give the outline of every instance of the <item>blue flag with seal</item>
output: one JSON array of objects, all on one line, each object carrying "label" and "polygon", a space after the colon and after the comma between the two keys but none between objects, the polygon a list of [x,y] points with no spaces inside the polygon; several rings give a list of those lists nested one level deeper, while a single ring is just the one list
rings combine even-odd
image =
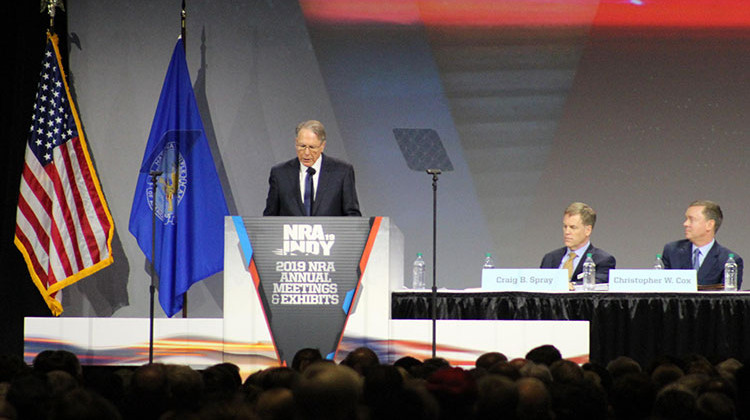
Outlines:
[{"label": "blue flag with seal", "polygon": [[[171,317],[182,309],[184,295],[191,285],[222,270],[223,262],[224,217],[229,213],[199,113],[187,66],[182,39],[179,39],[173,53],[161,93],[140,170],[130,216],[129,228],[148,260],[154,262],[154,268],[159,280],[159,301],[167,316]],[[152,219],[155,215],[155,250],[152,250]]]}]

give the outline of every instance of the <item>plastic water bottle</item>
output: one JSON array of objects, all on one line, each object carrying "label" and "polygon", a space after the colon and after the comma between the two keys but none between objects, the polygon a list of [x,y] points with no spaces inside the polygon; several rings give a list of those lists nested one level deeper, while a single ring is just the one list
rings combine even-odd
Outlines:
[{"label": "plastic water bottle", "polygon": [[419,290],[425,289],[425,262],[422,257],[424,255],[421,253],[417,253],[417,257],[413,263],[412,282],[412,289]]},{"label": "plastic water bottle", "polygon": [[493,259],[491,253],[486,253],[485,260],[484,259],[483,269],[491,269],[495,268],[494,260]]},{"label": "plastic water bottle", "polygon": [[656,254],[656,258],[654,262],[653,269],[664,269],[664,265],[662,259],[662,255],[660,254]]},{"label": "plastic water bottle", "polygon": [[583,265],[583,289],[589,291],[594,290],[596,283],[596,265],[593,260],[591,253],[587,253],[587,255]]},{"label": "plastic water bottle", "polygon": [[737,291],[737,272],[738,268],[734,258],[734,254],[730,254],[725,264],[724,269],[724,291]]}]

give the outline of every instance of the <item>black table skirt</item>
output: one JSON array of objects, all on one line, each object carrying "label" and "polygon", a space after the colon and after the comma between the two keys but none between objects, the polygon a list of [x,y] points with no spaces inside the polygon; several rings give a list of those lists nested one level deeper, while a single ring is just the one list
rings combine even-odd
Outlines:
[{"label": "black table skirt", "polygon": [[[630,356],[646,367],[660,356],[666,355],[679,357],[694,353],[704,355],[714,362],[733,357],[743,362],[750,362],[750,293],[725,294],[721,293],[637,293],[633,294],[615,293],[550,293],[504,292],[459,293],[439,292],[437,298],[437,319],[480,320],[590,320],[590,360],[604,364],[620,355]],[[392,319],[431,319],[431,292],[397,292],[392,294]]]}]

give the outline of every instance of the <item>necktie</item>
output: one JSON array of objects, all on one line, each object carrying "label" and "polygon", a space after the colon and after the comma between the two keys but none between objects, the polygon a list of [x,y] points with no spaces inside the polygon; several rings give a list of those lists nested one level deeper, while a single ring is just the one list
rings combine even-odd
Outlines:
[{"label": "necktie", "polygon": [[312,209],[314,193],[313,177],[316,172],[314,168],[308,166],[307,173],[305,180],[304,197],[304,204],[307,217],[312,215]]},{"label": "necktie", "polygon": [[568,277],[571,281],[572,280],[571,278],[573,274],[574,269],[573,266],[574,261],[577,256],[574,252],[570,252],[568,256],[568,258],[563,265],[563,268],[567,269],[568,273]]},{"label": "necktie", "polygon": [[693,253],[693,269],[698,270],[700,266],[700,249],[696,248]]}]

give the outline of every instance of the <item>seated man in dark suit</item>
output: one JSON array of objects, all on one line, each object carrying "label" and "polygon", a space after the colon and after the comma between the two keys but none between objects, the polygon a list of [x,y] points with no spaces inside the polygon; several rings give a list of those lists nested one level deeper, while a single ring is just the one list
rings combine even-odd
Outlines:
[{"label": "seated man in dark suit", "polygon": [[724,273],[724,266],[730,253],[733,253],[738,267],[737,286],[739,290],[742,280],[743,262],[741,257],[727,248],[723,247],[714,239],[723,219],[723,214],[719,204],[706,200],[701,200],[691,203],[686,211],[684,225],[686,239],[668,243],[664,246],[662,257],[665,269],[697,269],[698,286],[723,285]]},{"label": "seated man in dark suit", "polygon": [[323,154],[326,142],[325,128],[319,121],[311,120],[300,123],[296,129],[295,147],[297,152],[297,158],[278,164],[271,169],[269,180],[269,187],[264,216],[361,216],[355,185],[354,169],[350,164]]},{"label": "seated man in dark suit", "polygon": [[587,253],[591,253],[596,267],[596,283],[607,283],[609,270],[615,268],[616,262],[615,258],[607,252],[593,246],[589,240],[596,221],[596,212],[587,204],[575,201],[566,208],[563,219],[563,234],[565,247],[549,252],[543,257],[540,268],[567,268],[571,283],[582,284],[581,276],[584,263]]}]

